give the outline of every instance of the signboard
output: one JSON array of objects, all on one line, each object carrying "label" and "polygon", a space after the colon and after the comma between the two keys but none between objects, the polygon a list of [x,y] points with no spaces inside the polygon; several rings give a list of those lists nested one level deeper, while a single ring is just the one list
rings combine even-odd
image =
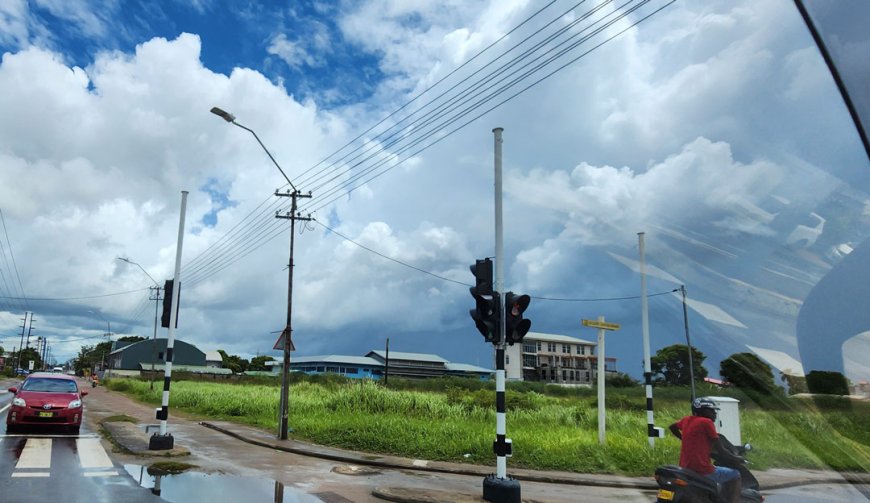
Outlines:
[{"label": "signboard", "polygon": [[[273,348],[275,350],[283,351],[285,342],[284,341],[286,330],[279,336],[274,345]],[[293,343],[291,338],[289,345],[289,351],[295,351],[295,347]]]},{"label": "signboard", "polygon": [[584,326],[598,328],[608,330],[618,330],[621,328],[619,324],[595,320],[591,320],[583,319],[581,324]]}]

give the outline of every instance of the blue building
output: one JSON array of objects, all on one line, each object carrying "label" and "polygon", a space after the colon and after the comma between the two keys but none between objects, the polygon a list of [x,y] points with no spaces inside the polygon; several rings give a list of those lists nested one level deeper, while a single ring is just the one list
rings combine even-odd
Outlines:
[{"label": "blue building", "polygon": [[[290,370],[313,374],[333,373],[352,378],[382,379],[386,372],[391,376],[409,378],[423,378],[447,376],[473,377],[485,380],[490,379],[494,372],[493,370],[466,364],[452,363],[436,355],[415,353],[376,351],[370,351],[364,356],[329,355],[292,357],[290,361]],[[265,363],[272,366],[273,372],[280,372],[282,362],[277,360]]]}]

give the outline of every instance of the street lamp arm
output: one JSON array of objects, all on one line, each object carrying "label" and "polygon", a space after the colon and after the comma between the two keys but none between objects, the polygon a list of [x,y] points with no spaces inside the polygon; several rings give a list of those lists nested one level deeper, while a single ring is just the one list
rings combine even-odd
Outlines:
[{"label": "street lamp arm", "polygon": [[236,121],[233,115],[217,107],[213,107],[210,112],[222,118],[226,121],[251,133],[255,138],[274,164],[284,177],[295,192],[296,188],[270,152],[259,138],[255,131],[237,122]]},{"label": "street lamp arm", "polygon": [[140,268],[144,274],[149,277],[154,284],[155,286],[160,287],[159,283],[139,264],[127,258],[121,257],[117,257],[117,259],[125,262],[129,264],[135,265]]}]

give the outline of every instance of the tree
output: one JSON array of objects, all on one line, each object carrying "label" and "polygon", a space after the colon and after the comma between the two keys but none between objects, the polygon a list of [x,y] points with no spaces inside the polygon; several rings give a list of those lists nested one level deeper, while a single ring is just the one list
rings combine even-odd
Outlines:
[{"label": "tree", "polygon": [[824,394],[845,395],[849,395],[848,382],[845,376],[841,372],[827,371],[823,371],[813,370],[806,375],[806,381],[808,389],[812,393]]},{"label": "tree", "polygon": [[101,367],[112,350],[112,341],[105,341],[93,346],[82,346],[74,362],[74,368],[77,374],[81,375],[86,370],[93,370],[97,367]]},{"label": "tree", "polygon": [[274,358],[271,356],[262,355],[264,356],[257,356],[251,359],[250,364],[247,370],[258,371],[263,371],[270,370],[266,367],[265,362],[270,361],[274,361]]},{"label": "tree", "polygon": [[235,373],[240,373],[248,370],[249,365],[249,361],[237,355],[228,355],[223,349],[217,349],[222,358],[222,366],[231,370]]},{"label": "tree", "polygon": [[[688,345],[676,344],[660,349],[650,360],[652,372],[654,376],[662,375],[658,380],[670,385],[691,385]],[[692,350],[694,375],[695,381],[702,381],[709,374],[703,366],[703,362],[707,357],[693,345]]]},{"label": "tree", "polygon": [[734,353],[720,363],[720,375],[731,384],[739,388],[757,391],[766,394],[773,392],[776,388],[771,367],[753,353]]},{"label": "tree", "polygon": [[138,336],[124,336],[117,339],[120,342],[129,342],[133,343],[143,341],[148,339],[146,337]]},{"label": "tree", "polygon": [[607,376],[605,384],[608,386],[616,388],[628,388],[636,386],[640,384],[638,380],[625,373],[619,372],[612,376]]},{"label": "tree", "polygon": [[784,372],[780,374],[781,378],[786,384],[788,388],[788,394],[791,395],[802,393],[808,393],[809,391],[806,377],[793,375]]}]

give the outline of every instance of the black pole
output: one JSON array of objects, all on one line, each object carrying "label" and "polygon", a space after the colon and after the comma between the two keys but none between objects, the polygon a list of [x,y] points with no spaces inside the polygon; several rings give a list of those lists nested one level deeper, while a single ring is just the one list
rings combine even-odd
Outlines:
[{"label": "black pole", "polygon": [[388,383],[389,359],[389,338],[387,338],[386,343],[386,354],[385,365],[384,380],[384,384],[386,387]]},{"label": "black pole", "polygon": [[686,293],[685,285],[681,285],[680,289],[682,294],[682,301],[684,320],[685,334],[688,348],[689,366],[691,386],[691,391],[692,401],[696,398],[694,373],[693,366],[693,353],[690,340],[688,320],[687,316]]}]

